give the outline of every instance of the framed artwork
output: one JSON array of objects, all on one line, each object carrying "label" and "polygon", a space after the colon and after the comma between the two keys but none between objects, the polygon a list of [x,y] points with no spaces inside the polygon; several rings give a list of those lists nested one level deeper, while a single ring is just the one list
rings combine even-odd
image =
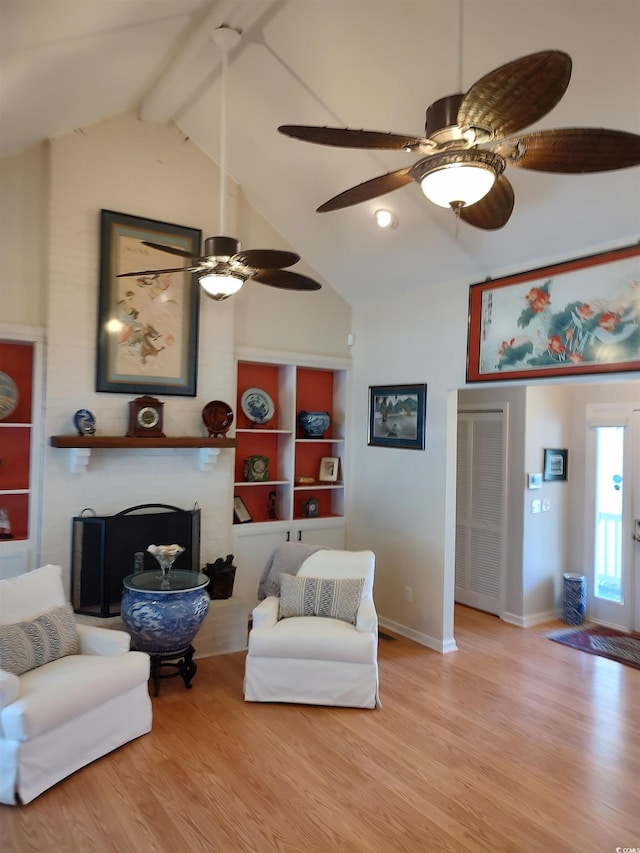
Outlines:
[{"label": "framed artwork", "polygon": [[338,477],[339,463],[339,457],[323,457],[321,460],[319,475],[319,480],[326,482],[336,482]]},{"label": "framed artwork", "polygon": [[253,519],[243,500],[240,496],[234,496],[234,523],[244,523],[251,522]]},{"label": "framed artwork", "polygon": [[[200,254],[202,231],[102,209],[96,391],[196,396],[197,375],[199,287],[196,277],[188,271],[189,258],[143,245],[144,240],[164,245],[196,257]],[[139,275],[120,278],[121,273],[145,271]],[[173,273],[166,270],[181,267],[186,268]]]},{"label": "framed artwork", "polygon": [[426,384],[406,385],[369,386],[369,418],[368,445],[374,446],[424,450],[425,446]]},{"label": "framed artwork", "polygon": [[567,467],[568,457],[568,451],[565,449],[544,449],[544,460],[543,479],[546,481],[566,481],[568,477]]},{"label": "framed artwork", "polygon": [[467,382],[524,379],[640,370],[640,244],[498,279],[470,285],[467,366]]}]

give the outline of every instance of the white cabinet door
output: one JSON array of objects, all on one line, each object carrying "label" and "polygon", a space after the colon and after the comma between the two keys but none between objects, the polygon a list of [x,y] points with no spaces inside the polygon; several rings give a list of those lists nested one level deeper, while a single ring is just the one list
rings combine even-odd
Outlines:
[{"label": "white cabinet door", "polygon": [[317,520],[299,521],[295,522],[290,541],[300,541],[306,544],[315,545],[336,549],[344,549],[345,543],[345,530],[344,519],[315,519]]},{"label": "white cabinet door", "polygon": [[249,614],[258,602],[257,594],[261,575],[267,561],[275,548],[287,541],[287,533],[290,533],[290,522],[273,522],[266,525],[235,525],[233,530],[234,548],[234,563],[236,570],[233,595],[242,597],[247,606],[247,611]]}]

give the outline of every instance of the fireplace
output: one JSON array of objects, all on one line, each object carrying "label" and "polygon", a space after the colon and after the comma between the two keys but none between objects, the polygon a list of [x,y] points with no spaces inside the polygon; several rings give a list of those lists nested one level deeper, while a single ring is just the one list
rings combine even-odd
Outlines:
[{"label": "fireplace", "polygon": [[196,506],[190,511],[163,504],[147,504],[129,508],[110,516],[81,515],[72,519],[72,535],[71,588],[73,606],[76,613],[105,618],[119,615],[124,578],[134,572],[158,569],[158,563],[146,549],[151,544],[180,544],[186,549],[174,562],[175,569],[199,571],[200,555],[200,509]]}]

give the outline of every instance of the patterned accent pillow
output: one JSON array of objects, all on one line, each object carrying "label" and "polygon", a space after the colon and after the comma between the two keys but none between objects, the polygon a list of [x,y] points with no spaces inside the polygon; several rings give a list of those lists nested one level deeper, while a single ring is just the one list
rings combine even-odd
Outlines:
[{"label": "patterned accent pillow", "polygon": [[280,580],[280,594],[279,619],[301,616],[319,616],[336,619],[355,624],[364,582],[364,578],[326,579],[282,574]]},{"label": "patterned accent pillow", "polygon": [[0,626],[0,668],[12,673],[18,675],[67,655],[78,654],[80,650],[79,637],[71,603],[68,603],[43,614],[32,621]]}]

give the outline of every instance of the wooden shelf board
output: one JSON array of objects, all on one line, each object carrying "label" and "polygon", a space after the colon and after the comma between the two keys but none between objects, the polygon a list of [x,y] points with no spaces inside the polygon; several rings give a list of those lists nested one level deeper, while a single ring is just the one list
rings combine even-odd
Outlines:
[{"label": "wooden shelf board", "polygon": [[236,438],[216,437],[155,437],[97,436],[59,435],[51,437],[51,446],[59,448],[84,448],[93,449],[126,448],[144,449],[153,448],[232,448],[237,446]]}]

